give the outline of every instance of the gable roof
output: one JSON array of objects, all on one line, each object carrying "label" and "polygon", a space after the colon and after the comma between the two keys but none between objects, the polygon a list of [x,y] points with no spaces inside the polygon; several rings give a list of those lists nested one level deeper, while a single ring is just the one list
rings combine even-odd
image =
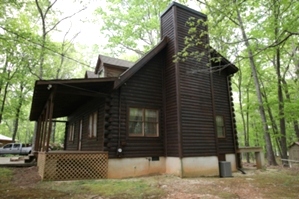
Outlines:
[{"label": "gable roof", "polygon": [[148,62],[156,55],[162,50],[164,49],[167,44],[169,40],[167,37],[164,37],[156,46],[145,55],[141,58],[131,67],[120,75],[116,81],[115,80],[114,89],[120,88],[119,87],[131,77],[138,71]]},{"label": "gable roof", "polygon": [[132,62],[115,58],[110,57],[102,55],[99,55],[98,58],[95,70],[95,74],[99,74],[98,73],[100,70],[101,65],[107,65],[120,67],[125,68],[129,68],[134,65],[134,62]]},{"label": "gable roof", "polygon": [[[233,74],[237,72],[239,69],[233,64],[218,52],[214,49],[211,47],[210,55],[212,64],[212,67],[216,66],[214,65],[219,65],[221,66],[220,70],[227,70],[229,74]],[[219,61],[213,60],[213,58],[220,59]]]},{"label": "gable roof", "polygon": [[299,147],[299,141],[297,142],[295,142],[291,145],[288,147],[290,148],[295,145],[298,145]]}]

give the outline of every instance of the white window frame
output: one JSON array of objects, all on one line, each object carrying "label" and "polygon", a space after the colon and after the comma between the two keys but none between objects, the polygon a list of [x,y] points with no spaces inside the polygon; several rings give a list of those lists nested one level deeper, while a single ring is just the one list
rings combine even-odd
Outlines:
[{"label": "white window frame", "polygon": [[88,137],[91,138],[96,138],[97,136],[97,124],[98,112],[96,111],[89,115],[89,119],[88,132]]},{"label": "white window frame", "polygon": [[73,123],[69,125],[69,141],[74,141],[74,123]]}]

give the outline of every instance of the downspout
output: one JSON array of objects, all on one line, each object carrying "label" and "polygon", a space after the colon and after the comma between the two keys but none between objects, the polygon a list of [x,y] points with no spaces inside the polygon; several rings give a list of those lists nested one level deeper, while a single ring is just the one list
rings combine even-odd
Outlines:
[{"label": "downspout", "polygon": [[118,98],[118,139],[117,152],[117,156],[120,157],[123,155],[123,148],[122,150],[120,140],[121,138],[121,109],[122,111],[121,107],[122,109],[121,104],[121,87],[119,87]]}]

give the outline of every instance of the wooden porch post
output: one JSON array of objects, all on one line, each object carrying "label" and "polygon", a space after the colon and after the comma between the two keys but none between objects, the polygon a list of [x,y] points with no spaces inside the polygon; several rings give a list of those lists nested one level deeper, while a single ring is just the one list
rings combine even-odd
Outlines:
[{"label": "wooden porch post", "polygon": [[48,152],[49,148],[49,144],[52,130],[52,122],[53,112],[54,104],[53,100],[56,90],[56,86],[55,86],[53,91],[52,91],[49,99],[47,103],[48,103],[48,107],[47,105],[48,111],[47,110],[48,114],[48,130],[47,134],[46,149],[45,151]]},{"label": "wooden porch post", "polygon": [[44,113],[42,113],[40,117],[40,131],[39,140],[38,151],[41,151],[42,141],[43,134],[44,124]]},{"label": "wooden porch post", "polygon": [[41,151],[45,151],[45,146],[47,133],[48,121],[48,102],[47,102],[44,110],[45,114],[44,112],[44,120],[43,131],[42,146]]},{"label": "wooden porch post", "polygon": [[35,143],[34,147],[34,151],[39,151],[40,141],[41,127],[41,123],[42,119],[41,116],[40,116],[37,122],[36,133],[35,142],[33,143]]}]

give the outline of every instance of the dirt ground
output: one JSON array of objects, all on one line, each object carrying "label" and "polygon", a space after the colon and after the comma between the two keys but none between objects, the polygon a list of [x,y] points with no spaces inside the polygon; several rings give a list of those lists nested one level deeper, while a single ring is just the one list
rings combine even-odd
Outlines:
[{"label": "dirt ground", "polygon": [[[165,175],[150,177],[145,177],[143,178],[152,182],[155,181],[155,186],[160,189],[161,189],[167,193],[162,197],[165,199],[195,199],[200,198],[209,199],[228,198],[226,199],[235,198],[253,199],[268,198],[299,198],[299,180],[293,181],[293,178],[289,180],[284,177],[280,180],[279,175],[280,171],[291,172],[291,175],[297,175],[297,179],[299,179],[299,169],[293,169],[281,167],[270,167],[264,170],[258,170],[254,168],[245,169],[246,174],[242,174],[241,172],[235,172],[231,178],[208,177],[196,178],[189,178],[183,179],[178,177]],[[36,167],[30,167],[28,168],[14,168],[13,184],[23,189],[30,188],[34,188],[37,183],[41,180]],[[105,199],[99,196],[94,199]],[[272,175],[277,177],[272,179]],[[85,197],[88,198],[95,198],[93,197]]]}]

